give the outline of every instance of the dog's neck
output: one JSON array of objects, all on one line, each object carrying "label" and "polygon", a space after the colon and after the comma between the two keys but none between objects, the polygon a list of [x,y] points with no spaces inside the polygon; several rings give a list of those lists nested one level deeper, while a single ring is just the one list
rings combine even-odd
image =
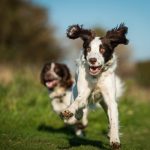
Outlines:
[{"label": "dog's neck", "polygon": [[68,91],[65,87],[57,86],[52,90],[49,90],[49,97],[53,100],[57,98],[61,98],[65,96],[67,91]]},{"label": "dog's neck", "polygon": [[104,64],[103,68],[103,72],[109,71],[110,72],[114,72],[116,70],[117,66],[117,58],[115,54],[113,54],[111,59]]}]

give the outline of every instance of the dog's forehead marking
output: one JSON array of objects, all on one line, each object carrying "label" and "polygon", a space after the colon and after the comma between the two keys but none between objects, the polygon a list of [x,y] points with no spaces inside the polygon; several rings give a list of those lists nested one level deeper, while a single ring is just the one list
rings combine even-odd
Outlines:
[{"label": "dog's forehead marking", "polygon": [[51,63],[51,69],[49,70],[54,71],[55,65],[55,63]]},{"label": "dog's forehead marking", "polygon": [[91,41],[90,45],[91,49],[91,51],[87,53],[87,57],[86,57],[88,61],[89,62],[87,63],[91,65],[90,58],[96,58],[97,61],[96,61],[94,65],[96,66],[103,65],[104,65],[104,58],[102,54],[101,55],[99,48],[100,50],[100,44],[101,46],[102,42],[100,38],[101,37],[96,37]]},{"label": "dog's forehead marking", "polygon": [[56,74],[54,69],[56,65],[54,64],[56,63],[51,63],[51,70],[50,68],[51,73],[54,77],[58,77],[58,75]]},{"label": "dog's forehead marking", "polygon": [[95,37],[91,42],[90,44],[91,48],[92,49],[99,48],[99,47],[102,43],[100,39],[100,37]]}]

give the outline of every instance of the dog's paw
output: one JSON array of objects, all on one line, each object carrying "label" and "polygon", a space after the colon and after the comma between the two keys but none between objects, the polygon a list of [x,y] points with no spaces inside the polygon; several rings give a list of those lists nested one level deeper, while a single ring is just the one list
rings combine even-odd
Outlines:
[{"label": "dog's paw", "polygon": [[64,110],[66,111],[61,112],[60,117],[67,120],[73,116],[74,114],[68,110]]},{"label": "dog's paw", "polygon": [[80,130],[76,130],[75,133],[75,134],[77,137],[81,137],[81,138],[85,137],[85,135],[84,131]]},{"label": "dog's paw", "polygon": [[111,145],[111,149],[114,150],[120,150],[121,148],[121,144],[117,142],[112,142]]}]

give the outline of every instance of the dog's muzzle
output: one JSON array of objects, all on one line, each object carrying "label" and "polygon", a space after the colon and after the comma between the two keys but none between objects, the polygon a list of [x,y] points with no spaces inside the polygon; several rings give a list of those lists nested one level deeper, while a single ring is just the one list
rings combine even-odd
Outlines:
[{"label": "dog's muzzle", "polygon": [[89,74],[92,74],[90,75],[95,76],[101,73],[102,69],[102,66],[89,66]]},{"label": "dog's muzzle", "polygon": [[48,89],[52,89],[59,83],[58,79],[55,79],[51,80],[47,80],[45,81],[45,85]]}]

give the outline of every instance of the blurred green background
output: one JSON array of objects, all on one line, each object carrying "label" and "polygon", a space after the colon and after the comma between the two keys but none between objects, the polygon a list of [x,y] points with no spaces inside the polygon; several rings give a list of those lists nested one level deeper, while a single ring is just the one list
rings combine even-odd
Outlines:
[{"label": "blurred green background", "polygon": [[[52,111],[47,91],[40,83],[39,77],[41,68],[45,62],[50,61],[67,63],[71,70],[74,76],[75,64],[74,60],[76,59],[81,48],[81,44],[80,40],[72,42],[67,39],[64,32],[60,39],[57,31],[59,30],[58,26],[50,19],[49,14],[53,15],[53,12],[48,12],[46,8],[42,5],[37,4],[35,1],[23,0],[1,0],[0,5],[0,79],[0,149],[15,149],[44,149],[42,150],[49,149],[85,149],[89,150],[100,149],[109,149],[108,140],[105,135],[107,131],[107,124],[106,117],[102,109],[91,110],[89,117],[89,125],[86,130],[86,137],[82,138],[78,138],[74,136],[72,128],[65,127],[62,120]],[[119,46],[116,51],[118,58],[118,67],[117,72],[125,82],[126,91],[121,99],[119,103],[120,119],[120,129],[123,134],[121,137],[122,145],[122,150],[149,150],[150,146],[149,142],[150,136],[150,118],[149,120],[150,110],[149,108],[150,104],[150,59],[139,59],[133,60],[134,56],[133,49],[134,45],[130,44],[129,46]],[[100,37],[104,35],[107,29],[104,26],[96,25],[92,27]],[[129,27],[129,32],[132,32]]]}]

